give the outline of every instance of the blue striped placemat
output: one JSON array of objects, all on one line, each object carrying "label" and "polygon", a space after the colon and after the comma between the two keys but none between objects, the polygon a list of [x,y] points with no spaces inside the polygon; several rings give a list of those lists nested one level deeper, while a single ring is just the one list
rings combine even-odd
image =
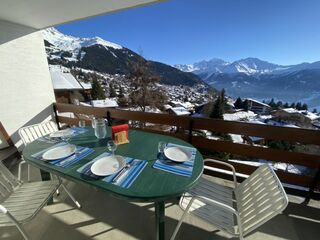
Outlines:
[{"label": "blue striped placemat", "polygon": [[[63,141],[59,138],[51,138],[49,133],[49,135],[43,136],[35,140],[47,143],[57,143]],[[76,136],[84,133],[88,131],[88,129],[84,128],[76,127],[72,127],[73,132],[71,136],[71,137],[75,137]]]},{"label": "blue striped placemat", "polygon": [[[121,175],[121,176],[116,182],[112,182],[114,178],[119,174],[117,173],[113,174],[102,178],[102,181],[116,185],[123,188],[129,188],[134,182],[146,166],[148,161],[136,159],[129,157],[124,157],[125,160],[127,164],[130,164],[130,168],[127,169],[125,173]],[[100,155],[77,170],[77,172],[96,179],[101,178],[91,173],[91,168],[92,164],[98,160],[103,157],[110,156],[111,154],[112,153],[105,152]]]},{"label": "blue striped placemat", "polygon": [[70,128],[75,132],[72,134],[73,137],[78,135],[81,134],[82,134],[88,131],[88,129],[87,128],[74,127]]},{"label": "blue striped placemat", "polygon": [[184,176],[191,177],[193,169],[196,152],[197,151],[195,148],[169,143],[168,142],[167,147],[175,146],[178,147],[183,148],[192,153],[192,156],[190,160],[180,163],[174,162],[168,159],[162,153],[161,155],[156,161],[153,166],[156,169],[162,170],[168,172]]},{"label": "blue striped placemat", "polygon": [[[76,146],[76,153],[66,158],[56,159],[58,160],[47,161],[48,163],[64,168],[66,168],[70,166],[79,161],[90,154],[94,151],[92,148],[88,148],[80,146]],[[54,148],[68,144],[69,143],[64,142],[60,142],[60,143],[54,145],[48,148],[36,153],[31,156],[34,158],[40,160],[42,160],[42,155],[47,151]]]}]

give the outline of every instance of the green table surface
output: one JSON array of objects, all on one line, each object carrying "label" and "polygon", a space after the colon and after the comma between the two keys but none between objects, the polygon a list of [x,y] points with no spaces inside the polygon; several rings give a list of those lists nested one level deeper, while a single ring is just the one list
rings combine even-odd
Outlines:
[{"label": "green table surface", "polygon": [[155,162],[158,150],[158,142],[163,141],[193,147],[189,143],[173,137],[135,130],[129,130],[129,139],[130,143],[119,145],[115,153],[118,155],[126,156],[148,161],[147,165],[131,186],[127,189],[105,182],[100,179],[97,180],[83,176],[76,170],[86,163],[107,150],[106,145],[107,141],[110,140],[111,132],[111,128],[108,128],[107,138],[99,140],[94,136],[94,132],[92,128],[88,128],[87,132],[76,136],[70,139],[68,142],[86,147],[94,148],[95,151],[91,154],[67,168],[58,167],[44,161],[33,159],[31,155],[49,147],[54,144],[37,141],[32,142],[25,147],[23,151],[23,157],[29,164],[57,175],[70,180],[82,183],[86,183],[98,189],[106,191],[118,197],[133,201],[152,202],[163,201],[170,198],[179,196],[190,188],[196,184],[203,170],[203,158],[199,151],[197,151],[192,176],[188,177],[178,175],[152,168],[154,162]]}]

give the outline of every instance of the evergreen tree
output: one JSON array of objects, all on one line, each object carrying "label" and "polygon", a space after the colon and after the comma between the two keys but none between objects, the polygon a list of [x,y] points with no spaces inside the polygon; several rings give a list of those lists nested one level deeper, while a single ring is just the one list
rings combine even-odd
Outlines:
[{"label": "evergreen tree", "polygon": [[241,98],[239,97],[238,97],[234,104],[234,105],[236,109],[240,109],[243,108],[243,102]]},{"label": "evergreen tree", "polygon": [[315,107],[312,112],[315,113],[317,113],[317,109]]},{"label": "evergreen tree", "polygon": [[246,99],[243,103],[243,107],[244,111],[248,111],[249,109],[249,101]]},{"label": "evergreen tree", "polygon": [[293,102],[292,104],[291,102],[290,108],[296,108],[296,104]]},{"label": "evergreen tree", "polygon": [[220,94],[217,99],[214,103],[213,108],[209,116],[210,118],[223,119],[223,114],[224,114],[227,107],[225,95],[225,91],[223,88],[220,93]]},{"label": "evergreen tree", "polygon": [[287,101],[283,106],[283,108],[289,108],[289,103]]},{"label": "evergreen tree", "polygon": [[308,105],[305,103],[304,103],[301,108],[301,110],[308,110]]},{"label": "evergreen tree", "polygon": [[92,89],[91,96],[92,94],[92,99],[97,100],[102,100],[106,98],[105,95],[105,93],[99,82],[95,77],[92,82]]},{"label": "evergreen tree", "polygon": [[276,108],[276,104],[273,98],[272,98],[270,102],[269,103],[270,107],[272,108]]},{"label": "evergreen tree", "polygon": [[124,107],[128,105],[128,100],[126,96],[124,94],[124,90],[120,85],[120,88],[118,98],[118,102],[119,106],[120,106]]},{"label": "evergreen tree", "polygon": [[218,97],[214,103],[213,108],[209,116],[210,118],[223,119],[223,111],[222,102],[220,96],[218,96]]},{"label": "evergreen tree", "polygon": [[276,105],[277,109],[279,109],[283,108],[283,104],[282,101],[278,101]]},{"label": "evergreen tree", "polygon": [[301,102],[298,102],[296,105],[296,109],[298,110],[302,110],[302,106]]},{"label": "evergreen tree", "polygon": [[109,97],[112,98],[117,97],[117,93],[116,92],[113,84],[111,82],[109,85]]},{"label": "evergreen tree", "polygon": [[119,94],[118,97],[120,98],[124,97],[124,90],[122,86],[120,86]]}]

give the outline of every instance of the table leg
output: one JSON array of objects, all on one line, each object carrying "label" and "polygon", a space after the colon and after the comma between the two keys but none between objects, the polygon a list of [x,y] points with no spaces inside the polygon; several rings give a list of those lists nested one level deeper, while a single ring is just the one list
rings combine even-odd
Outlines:
[{"label": "table leg", "polygon": [[[47,181],[51,180],[51,178],[50,173],[41,169],[40,168],[40,173],[42,181]],[[53,203],[53,198],[49,199],[51,200],[48,200],[47,204],[49,205]]]},{"label": "table leg", "polygon": [[165,238],[165,206],[164,201],[159,201],[161,202],[155,202],[155,214],[156,232],[156,239],[159,240],[164,240]]}]

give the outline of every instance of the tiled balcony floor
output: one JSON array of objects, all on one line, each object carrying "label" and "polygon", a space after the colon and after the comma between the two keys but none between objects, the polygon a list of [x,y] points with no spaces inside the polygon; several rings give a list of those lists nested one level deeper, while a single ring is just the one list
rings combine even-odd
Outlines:
[{"label": "tiled balcony floor", "polygon": [[[133,239],[155,239],[154,235],[155,227],[154,220],[153,203],[147,203],[143,204],[137,203],[132,203],[117,199],[103,192],[98,191],[88,186],[67,182],[67,186],[73,193],[82,205],[82,209],[77,209],[69,198],[62,192],[52,205],[46,206],[33,221],[24,225],[25,228],[33,240],[43,239],[44,240],[58,240],[108,239],[112,240]],[[304,240],[319,239],[320,233],[320,201],[311,201],[309,205],[305,206],[299,203],[303,200],[289,195],[290,200],[290,204],[283,214],[278,216],[267,223],[245,238],[249,240],[258,239],[283,239]],[[209,225],[193,216],[189,215],[180,230],[177,239],[189,240],[216,239],[236,239],[220,231],[216,230],[214,226]],[[182,213],[177,204],[177,200],[172,200],[166,204],[166,239],[169,239]],[[11,240],[23,239],[15,227],[8,227],[4,228],[0,228],[0,239]],[[39,177],[38,170],[33,169],[32,173],[34,179]]]}]

